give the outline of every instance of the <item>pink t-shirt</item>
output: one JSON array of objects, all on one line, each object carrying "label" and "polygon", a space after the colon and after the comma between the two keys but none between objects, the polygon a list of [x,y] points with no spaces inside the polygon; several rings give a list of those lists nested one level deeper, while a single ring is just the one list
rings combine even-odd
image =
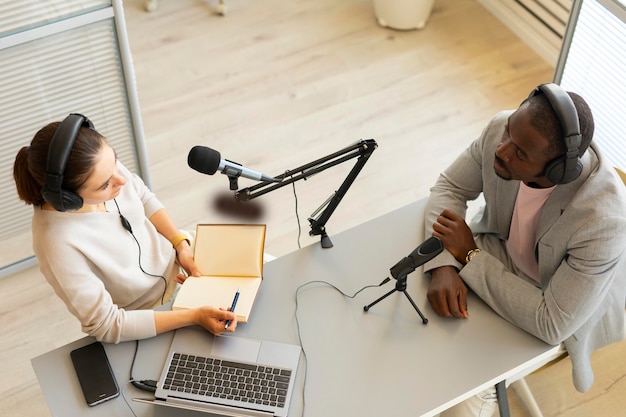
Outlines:
[{"label": "pink t-shirt", "polygon": [[537,228],[542,208],[544,204],[556,186],[548,188],[532,188],[521,182],[515,205],[510,229],[509,238],[506,243],[507,249],[510,256],[515,265],[523,272],[538,283],[540,282],[538,264],[535,255],[535,244]]}]

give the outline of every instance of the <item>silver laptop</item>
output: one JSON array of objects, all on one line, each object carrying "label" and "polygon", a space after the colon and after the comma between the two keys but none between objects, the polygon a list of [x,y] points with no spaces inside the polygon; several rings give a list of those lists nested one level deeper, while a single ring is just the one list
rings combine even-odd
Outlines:
[{"label": "silver laptop", "polygon": [[155,394],[155,400],[134,399],[138,401],[226,416],[270,416],[283,417],[287,416],[295,380],[301,348],[295,345],[231,336],[213,336],[205,330],[198,327],[190,327],[176,330]]}]

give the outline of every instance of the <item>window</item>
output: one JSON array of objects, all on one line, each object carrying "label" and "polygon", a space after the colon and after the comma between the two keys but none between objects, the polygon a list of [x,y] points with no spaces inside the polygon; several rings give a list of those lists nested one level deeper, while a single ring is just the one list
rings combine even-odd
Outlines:
[{"label": "window", "polygon": [[119,158],[128,168],[137,173],[149,184],[143,137],[120,0],[114,2],[99,0],[52,0],[44,2],[33,0],[14,1],[0,0],[0,61],[2,65],[0,108],[0,186],[4,193],[0,206],[0,277],[35,264],[32,249],[31,224],[32,208],[18,199],[12,175],[14,158],[20,148],[29,144],[35,132],[49,122],[61,120],[71,112],[83,113],[91,119],[95,126],[109,141],[116,150]]},{"label": "window", "polygon": [[626,107],[626,78],[625,74],[626,62],[626,0],[576,0],[572,10],[555,73],[555,81],[566,89],[576,92],[585,98],[591,108],[595,122],[594,139],[611,163],[622,170],[626,170],[626,118],[624,114]]}]

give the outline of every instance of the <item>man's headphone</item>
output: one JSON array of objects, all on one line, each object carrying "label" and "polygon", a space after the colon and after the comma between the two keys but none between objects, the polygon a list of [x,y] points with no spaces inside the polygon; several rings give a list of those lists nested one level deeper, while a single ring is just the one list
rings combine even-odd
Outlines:
[{"label": "man's headphone", "polygon": [[535,90],[533,90],[528,98],[541,94],[545,95],[557,116],[563,131],[564,136],[563,140],[567,150],[565,155],[558,157],[547,163],[544,172],[544,176],[551,182],[555,184],[563,184],[568,183],[576,179],[581,174],[583,167],[578,155],[582,139],[580,131],[578,115],[576,108],[571,98],[563,88],[553,83],[540,84]]},{"label": "man's headphone", "polygon": [[79,131],[81,127],[85,127],[95,131],[94,126],[88,118],[80,114],[72,113],[63,120],[56,130],[50,142],[48,152],[46,174],[46,184],[41,190],[42,198],[58,211],[77,210],[81,208],[83,204],[83,200],[77,193],[62,188],[64,173],[69,155]]}]

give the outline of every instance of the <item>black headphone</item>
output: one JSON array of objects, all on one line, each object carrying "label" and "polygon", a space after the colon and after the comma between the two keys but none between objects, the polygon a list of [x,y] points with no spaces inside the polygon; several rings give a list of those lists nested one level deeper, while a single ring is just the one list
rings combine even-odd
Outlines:
[{"label": "black headphone", "polygon": [[572,181],[579,177],[582,171],[583,167],[578,155],[582,139],[580,131],[578,114],[575,106],[571,98],[563,88],[553,83],[540,84],[535,90],[533,90],[528,98],[541,94],[545,95],[557,116],[562,128],[564,136],[563,140],[567,150],[565,155],[555,158],[547,164],[544,170],[544,175],[548,180],[554,184],[564,184]]},{"label": "black headphone", "polygon": [[69,155],[79,131],[81,127],[85,127],[95,131],[94,126],[88,118],[80,114],[72,113],[63,120],[56,130],[50,142],[48,152],[46,174],[46,184],[42,187],[41,194],[45,201],[58,211],[77,210],[81,208],[83,204],[82,198],[76,193],[62,188],[64,173]]}]

